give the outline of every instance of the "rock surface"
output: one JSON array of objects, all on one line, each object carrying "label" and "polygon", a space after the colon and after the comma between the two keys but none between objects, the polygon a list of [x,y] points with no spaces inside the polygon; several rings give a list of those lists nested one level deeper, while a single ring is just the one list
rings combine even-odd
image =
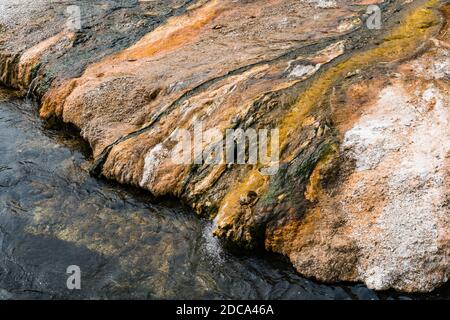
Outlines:
[{"label": "rock surface", "polygon": [[[82,29],[75,31],[67,29],[65,11],[71,1],[37,1],[31,10],[25,10],[26,1],[0,1],[0,79],[2,83],[33,95],[41,101],[40,115],[46,119],[74,124],[91,146],[95,163],[93,172],[114,180],[146,189],[156,196],[174,196],[183,200],[199,213],[215,220],[215,235],[243,248],[261,247],[286,255],[301,274],[323,281],[364,281],[370,288],[428,292],[446,282],[450,271],[449,194],[450,111],[449,106],[449,6],[436,1],[390,1],[297,1],[283,0],[235,1],[104,1],[94,4],[89,1],[77,1],[83,13]],[[180,164],[174,160],[174,135],[182,130],[193,131],[199,122],[207,129],[215,128],[221,138],[228,129],[279,129],[280,160],[275,163],[260,163],[253,165],[192,163]],[[364,24],[366,5],[379,3],[383,13],[382,30],[368,30]],[[206,138],[200,149],[207,153],[219,142]],[[261,174],[274,164],[280,169],[273,175]]]}]

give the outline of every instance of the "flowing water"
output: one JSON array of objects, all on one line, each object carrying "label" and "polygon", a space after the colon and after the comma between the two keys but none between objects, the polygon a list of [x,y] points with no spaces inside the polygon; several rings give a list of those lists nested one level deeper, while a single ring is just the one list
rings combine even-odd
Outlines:
[{"label": "flowing water", "polygon": [[[86,148],[76,135],[65,130],[49,130],[39,118],[34,105],[14,97],[12,92],[0,88],[0,299],[96,298],[109,299],[125,298],[148,299],[163,298],[330,299],[343,299],[412,298],[394,293],[376,293],[360,285],[348,285],[334,286],[321,284],[302,278],[286,263],[277,257],[265,256],[238,256],[223,249],[219,241],[210,236],[211,225],[174,201],[156,202],[143,192],[89,177],[88,171],[91,164]],[[66,269],[70,264],[81,267],[81,290],[68,290]],[[448,287],[425,297],[438,298],[448,294]]]}]

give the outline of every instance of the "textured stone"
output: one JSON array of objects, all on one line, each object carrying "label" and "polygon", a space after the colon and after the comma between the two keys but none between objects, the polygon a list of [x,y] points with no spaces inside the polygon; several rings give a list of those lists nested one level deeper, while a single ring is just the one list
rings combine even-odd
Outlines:
[{"label": "textured stone", "polygon": [[[108,1],[90,17],[103,16],[100,20],[88,19],[91,28],[75,33],[64,30],[60,14],[65,4],[57,4],[42,17],[46,32],[27,32],[20,22],[14,27],[2,15],[0,62],[2,83],[35,94],[41,101],[40,115],[44,118],[73,124],[93,150],[94,165],[92,172],[123,183],[144,188],[156,196],[174,196],[183,200],[199,213],[215,220],[213,234],[245,249],[260,247],[286,255],[301,274],[323,281],[364,281],[370,288],[409,291],[429,291],[446,282],[449,271],[449,144],[448,31],[449,7],[435,1],[407,3],[391,2],[383,4],[384,25],[381,31],[365,29],[362,18],[367,5],[380,1],[294,1],[287,0],[231,1],[145,1],[114,9]],[[272,176],[263,175],[266,165],[178,164],[172,156],[176,145],[171,138],[181,130],[192,131],[199,120],[206,129],[215,128],[224,137],[227,129],[279,129],[280,157],[278,172]],[[210,139],[201,146],[203,151],[213,148],[217,142]],[[131,28],[125,28],[126,13],[132,13]],[[111,33],[109,27],[118,23],[122,27]],[[20,7],[18,0],[9,10]]]}]

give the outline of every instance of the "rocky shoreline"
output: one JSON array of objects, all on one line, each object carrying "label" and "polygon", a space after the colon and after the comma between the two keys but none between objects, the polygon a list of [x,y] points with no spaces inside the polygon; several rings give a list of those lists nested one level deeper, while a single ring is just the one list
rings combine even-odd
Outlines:
[{"label": "rocky shoreline", "polygon": [[[121,6],[106,2],[96,5],[89,2],[78,4],[89,13],[82,21],[83,28],[75,32],[67,29],[65,11],[70,2],[38,1],[28,16],[20,14],[21,1],[11,2],[0,17],[0,82],[40,100],[40,115],[46,120],[73,124],[93,150],[94,165],[92,172],[116,181],[146,189],[156,196],[175,196],[215,222],[214,234],[239,247],[250,249],[258,247],[286,255],[301,274],[326,282],[361,281],[376,290],[393,289],[408,292],[429,292],[447,281],[450,268],[449,199],[450,112],[449,107],[449,6],[437,1],[336,1],[336,5],[324,6],[312,1],[267,1],[237,3],[230,1],[123,1]],[[263,164],[247,165],[176,164],[169,155],[175,146],[170,137],[178,130],[191,130],[198,120],[224,134],[227,129],[279,129],[280,153],[277,174],[270,176],[261,174]],[[364,24],[364,13],[368,4],[379,4],[383,13],[383,28],[369,31]],[[214,146],[214,140],[202,145],[203,151]],[[6,20],[15,13],[21,18],[14,21]]]}]

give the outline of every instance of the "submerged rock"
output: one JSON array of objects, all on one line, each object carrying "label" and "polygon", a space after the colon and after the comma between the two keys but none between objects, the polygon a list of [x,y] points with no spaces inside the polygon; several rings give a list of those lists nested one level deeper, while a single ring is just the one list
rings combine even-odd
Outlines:
[{"label": "submerged rock", "polygon": [[[35,10],[15,22],[9,19],[23,8],[23,1],[8,2],[1,16],[0,79],[3,83],[34,95],[41,100],[40,114],[43,118],[62,121],[77,126],[93,150],[94,172],[123,183],[142,187],[157,196],[176,196],[200,213],[214,219],[214,234],[244,248],[261,247],[287,255],[301,274],[324,281],[362,281],[372,288],[381,290],[391,288],[403,291],[430,291],[447,281],[449,270],[449,144],[448,31],[449,7],[437,1],[419,1],[408,4],[393,2],[382,4],[385,19],[382,30],[367,30],[360,19],[368,5],[382,1],[305,1],[273,0],[236,2],[232,1],[105,1],[97,4],[81,1],[78,6],[89,15],[81,21],[81,30],[68,30],[64,13],[70,2],[37,1]],[[197,159],[224,158],[230,150],[221,153],[228,129],[277,129],[277,134],[267,141],[272,152],[279,147],[279,158],[249,164],[213,163]],[[190,162],[184,164],[174,137],[186,132],[194,134],[188,140]],[[194,132],[202,125],[201,143],[196,143]],[[42,28],[30,25],[28,21],[36,21]]]}]

